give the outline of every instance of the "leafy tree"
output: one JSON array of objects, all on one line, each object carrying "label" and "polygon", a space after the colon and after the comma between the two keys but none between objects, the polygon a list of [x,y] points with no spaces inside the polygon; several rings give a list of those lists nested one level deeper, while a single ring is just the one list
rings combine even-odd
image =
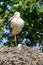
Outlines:
[{"label": "leafy tree", "polygon": [[[19,11],[21,13],[21,16],[24,20],[25,21],[25,25],[22,32],[17,36],[18,43],[21,43],[25,37],[26,39],[30,39],[31,42],[31,45],[35,44],[35,43],[39,42],[39,43],[43,43],[43,5],[42,5],[42,2],[40,2],[39,0],[4,0],[3,1],[2,0],[0,1],[0,14],[1,16],[0,16],[0,19],[3,19],[3,20],[1,20],[2,22],[0,22],[0,32],[1,32],[1,30],[4,30],[4,26],[5,26],[6,29],[9,30],[9,33],[4,33],[4,34],[0,35],[0,39],[2,39],[3,37],[7,37],[8,38],[8,42],[6,44],[8,44],[9,46],[12,45],[13,42],[13,45],[14,45],[14,38],[11,32],[10,23],[8,22],[8,18],[11,17],[14,14],[14,12]],[[28,31],[28,34],[27,34]],[[3,21],[5,21],[3,22]],[[3,26],[3,25],[5,25]]]}]

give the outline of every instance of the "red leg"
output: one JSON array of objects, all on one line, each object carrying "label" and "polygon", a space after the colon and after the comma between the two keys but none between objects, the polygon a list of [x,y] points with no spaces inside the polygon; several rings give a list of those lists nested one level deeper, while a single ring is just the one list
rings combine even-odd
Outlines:
[{"label": "red leg", "polygon": [[16,46],[17,46],[17,42],[16,35],[14,35],[14,38]]}]

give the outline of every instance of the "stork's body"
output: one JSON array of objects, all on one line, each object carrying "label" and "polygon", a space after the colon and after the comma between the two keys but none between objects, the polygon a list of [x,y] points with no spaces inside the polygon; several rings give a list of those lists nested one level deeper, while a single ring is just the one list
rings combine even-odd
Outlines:
[{"label": "stork's body", "polygon": [[11,32],[14,34],[15,38],[15,42],[17,45],[16,39],[16,35],[20,33],[21,32],[23,27],[24,27],[24,22],[22,18],[20,17],[20,13],[19,12],[15,12],[13,17],[12,17],[8,20],[11,21],[11,25],[10,25],[13,31]]},{"label": "stork's body", "polygon": [[20,18],[14,18],[11,22],[11,27],[13,30],[13,34],[16,35],[14,34],[19,34],[21,32],[24,25],[24,21],[19,17]]}]

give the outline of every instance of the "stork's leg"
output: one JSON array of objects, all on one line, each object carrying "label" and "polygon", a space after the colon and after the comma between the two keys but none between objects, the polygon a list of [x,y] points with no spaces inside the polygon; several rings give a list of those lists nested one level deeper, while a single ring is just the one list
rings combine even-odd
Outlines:
[{"label": "stork's leg", "polygon": [[17,46],[17,39],[15,34],[14,37],[14,38],[16,46]]}]

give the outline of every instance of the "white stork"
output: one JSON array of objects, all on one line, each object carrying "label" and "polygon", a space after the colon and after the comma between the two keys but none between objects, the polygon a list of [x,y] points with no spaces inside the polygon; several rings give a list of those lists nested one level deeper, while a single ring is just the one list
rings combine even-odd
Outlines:
[{"label": "white stork", "polygon": [[16,35],[20,33],[21,32],[23,27],[24,27],[24,20],[20,17],[20,13],[19,12],[15,12],[14,15],[7,21],[11,21],[11,24],[10,25],[13,31],[12,32],[13,36],[14,34],[15,44],[17,45]]}]

